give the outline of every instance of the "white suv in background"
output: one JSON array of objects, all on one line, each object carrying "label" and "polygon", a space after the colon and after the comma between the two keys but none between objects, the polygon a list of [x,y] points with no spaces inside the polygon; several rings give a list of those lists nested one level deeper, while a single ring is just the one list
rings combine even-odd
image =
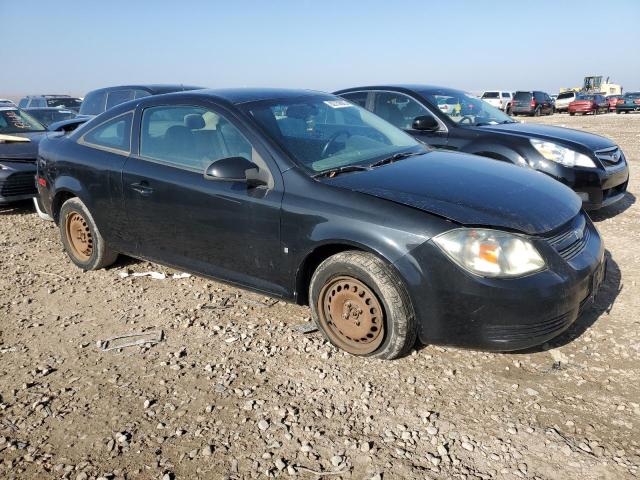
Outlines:
[{"label": "white suv in background", "polygon": [[567,112],[569,104],[576,99],[576,92],[572,91],[568,91],[559,93],[555,102],[555,108],[556,112]]},{"label": "white suv in background", "polygon": [[512,96],[512,92],[504,91],[485,91],[480,98],[493,106],[502,110],[509,114],[511,113]]}]

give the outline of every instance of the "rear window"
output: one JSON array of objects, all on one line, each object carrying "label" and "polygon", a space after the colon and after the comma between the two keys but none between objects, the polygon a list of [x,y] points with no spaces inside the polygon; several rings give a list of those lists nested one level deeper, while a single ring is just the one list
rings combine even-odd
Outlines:
[{"label": "rear window", "polygon": [[484,99],[492,99],[499,98],[499,92],[484,92],[481,98]]},{"label": "rear window", "polygon": [[563,99],[572,98],[576,95],[575,94],[574,92],[563,92],[565,93],[560,93],[557,98],[559,100]]},{"label": "rear window", "polygon": [[133,91],[129,89],[122,90],[118,90],[109,92],[107,97],[106,108],[108,110],[113,107],[133,99]]},{"label": "rear window", "polygon": [[514,99],[518,100],[527,101],[531,99],[532,97],[532,93],[530,92],[516,92],[514,96]]},{"label": "rear window", "polygon": [[78,110],[80,107],[82,102],[76,98],[50,98],[46,100],[47,106],[53,108],[60,107],[70,109]]},{"label": "rear window", "polygon": [[624,95],[625,98],[636,99],[640,98],[640,92],[634,92],[632,93],[628,93]]},{"label": "rear window", "polygon": [[105,111],[105,107],[106,93],[102,91],[103,92],[91,92],[87,95],[82,103],[79,114],[83,115],[97,115]]}]

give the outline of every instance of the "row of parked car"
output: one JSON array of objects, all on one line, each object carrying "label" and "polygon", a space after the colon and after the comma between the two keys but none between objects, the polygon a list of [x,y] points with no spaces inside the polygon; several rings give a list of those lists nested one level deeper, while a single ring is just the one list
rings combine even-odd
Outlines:
[{"label": "row of parked car", "polygon": [[521,91],[513,92],[495,90],[493,91],[486,91],[480,96],[483,100],[513,116],[522,115],[538,116],[566,112],[572,116],[576,114],[595,114],[612,112],[623,113],[640,110],[640,92],[630,92],[623,95],[608,95],[583,93],[574,91],[566,91],[553,96],[541,91]]},{"label": "row of parked car", "polygon": [[[564,128],[520,123],[482,100],[455,89],[423,85],[382,85],[351,88],[330,94],[305,90],[255,89],[210,90],[176,85],[119,87],[87,94],[79,110],[87,116],[75,130],[51,132],[19,108],[0,107],[1,193],[17,176],[36,186],[41,210],[58,224],[63,245],[71,260],[85,271],[110,266],[120,254],[143,258],[310,306],[314,320],[331,343],[351,353],[389,359],[404,354],[417,341],[508,351],[543,343],[567,329],[598,290],[607,268],[601,236],[582,208],[601,208],[623,198],[630,174],[623,151],[608,138]],[[110,102],[111,94],[127,90],[123,103]]]}]

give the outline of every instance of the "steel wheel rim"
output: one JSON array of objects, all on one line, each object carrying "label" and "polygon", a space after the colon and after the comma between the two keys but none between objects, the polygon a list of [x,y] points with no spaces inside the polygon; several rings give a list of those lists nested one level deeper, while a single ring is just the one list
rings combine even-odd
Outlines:
[{"label": "steel wheel rim", "polygon": [[362,282],[352,277],[346,276],[340,276],[330,280],[323,286],[318,299],[318,311],[320,321],[325,331],[333,343],[347,352],[358,355],[363,355],[371,353],[378,349],[384,338],[384,311],[380,302],[374,292]]},{"label": "steel wheel rim", "polygon": [[74,256],[79,260],[84,262],[90,260],[93,250],[93,241],[91,231],[88,224],[82,215],[77,212],[71,212],[66,216],[65,223],[65,228],[71,251]]}]

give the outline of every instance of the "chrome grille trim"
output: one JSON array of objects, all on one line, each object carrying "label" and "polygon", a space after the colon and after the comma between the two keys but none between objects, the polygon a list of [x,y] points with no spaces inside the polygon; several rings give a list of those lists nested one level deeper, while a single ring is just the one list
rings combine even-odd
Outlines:
[{"label": "chrome grille trim", "polygon": [[595,151],[594,153],[598,159],[605,163],[610,165],[617,164],[622,160],[622,153],[619,147],[615,146],[617,147],[612,147]]}]

